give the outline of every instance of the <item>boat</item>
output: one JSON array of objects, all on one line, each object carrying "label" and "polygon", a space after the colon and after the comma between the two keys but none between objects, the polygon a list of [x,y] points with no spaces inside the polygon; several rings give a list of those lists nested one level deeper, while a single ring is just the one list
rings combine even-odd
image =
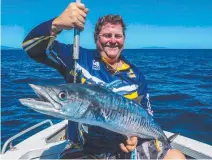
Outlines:
[{"label": "boat", "polygon": [[[1,155],[0,156],[1,159],[30,159],[60,159],[67,158],[66,155],[71,155],[70,159],[82,159],[84,155],[83,156],[81,148],[74,148],[73,145],[75,145],[68,140],[67,139],[66,133],[68,121],[64,120],[55,124],[53,124],[51,120],[45,120],[27,129],[8,139],[3,146]],[[171,143],[172,147],[179,150],[186,155],[187,158],[196,159],[212,159],[212,146],[192,139],[181,135],[178,135]],[[13,141],[18,138],[24,134],[29,132],[48,123],[50,126],[46,128],[26,139],[14,146],[12,144]],[[169,137],[175,134],[167,131],[164,131],[168,138]],[[70,154],[66,154],[67,151]],[[75,149],[69,149],[73,148]]]}]

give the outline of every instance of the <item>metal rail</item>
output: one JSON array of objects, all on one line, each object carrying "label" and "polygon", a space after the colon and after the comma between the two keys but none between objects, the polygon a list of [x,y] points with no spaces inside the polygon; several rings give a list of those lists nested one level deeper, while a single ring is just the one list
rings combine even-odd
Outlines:
[{"label": "metal rail", "polygon": [[53,124],[51,120],[45,120],[35,125],[30,127],[27,129],[23,131],[22,131],[14,136],[8,139],[5,143],[2,149],[2,154],[4,154],[9,144],[10,144],[10,148],[13,148],[12,141],[26,133],[42,125],[46,123],[50,123],[50,126],[54,125]]}]

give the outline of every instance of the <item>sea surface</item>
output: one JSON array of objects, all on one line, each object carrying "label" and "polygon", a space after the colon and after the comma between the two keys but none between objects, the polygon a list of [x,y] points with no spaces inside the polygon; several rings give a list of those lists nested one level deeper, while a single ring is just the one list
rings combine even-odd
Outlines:
[{"label": "sea surface", "polygon": [[[154,111],[154,116],[156,120],[161,126],[163,130],[180,133],[182,135],[212,145],[212,50],[183,50],[161,49],[140,49],[136,50],[124,50],[124,55],[143,72],[147,80],[149,89],[151,104]],[[29,58],[23,50],[2,50],[1,53],[1,143],[1,148],[7,139],[25,129],[46,119],[50,119],[55,123],[62,120],[38,113],[20,104],[19,100],[17,99],[29,97],[37,97],[28,84],[61,84],[65,82],[59,73],[45,65],[37,63]],[[42,129],[47,127],[49,125],[45,125],[37,129],[20,137],[14,141],[14,145]]]}]

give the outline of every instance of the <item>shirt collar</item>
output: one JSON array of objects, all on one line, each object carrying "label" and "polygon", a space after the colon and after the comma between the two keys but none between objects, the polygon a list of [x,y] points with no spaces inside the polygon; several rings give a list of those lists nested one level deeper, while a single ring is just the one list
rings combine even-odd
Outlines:
[{"label": "shirt collar", "polygon": [[[125,64],[121,67],[117,69],[120,71],[127,70],[130,68],[131,68],[132,64],[126,60],[124,56],[121,55],[120,58],[123,62]],[[102,61],[101,57],[100,53],[96,50],[94,54],[94,58],[97,60],[101,61],[104,63],[106,62]]]}]

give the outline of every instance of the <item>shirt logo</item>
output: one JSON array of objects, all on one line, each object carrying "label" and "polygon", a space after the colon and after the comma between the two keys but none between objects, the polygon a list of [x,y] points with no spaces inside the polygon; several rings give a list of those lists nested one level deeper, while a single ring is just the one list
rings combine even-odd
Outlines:
[{"label": "shirt logo", "polygon": [[136,78],[136,76],[132,69],[130,69],[130,70],[127,74],[129,78]]},{"label": "shirt logo", "polygon": [[93,61],[92,69],[95,70],[100,70],[100,66],[99,61],[97,61],[93,60],[92,63]]}]

